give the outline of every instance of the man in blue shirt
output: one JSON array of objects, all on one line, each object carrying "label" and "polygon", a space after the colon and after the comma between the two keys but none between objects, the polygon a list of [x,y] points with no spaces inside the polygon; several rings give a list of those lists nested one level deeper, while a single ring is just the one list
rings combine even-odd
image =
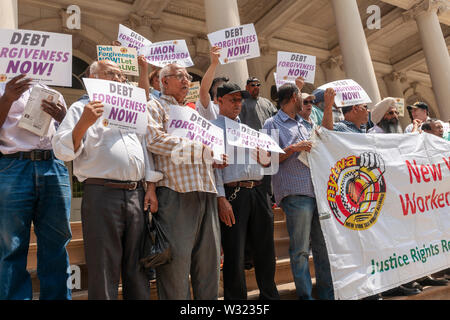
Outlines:
[{"label": "man in blue shirt", "polygon": [[[313,129],[313,125],[298,115],[302,107],[301,89],[304,83],[303,78],[298,78],[295,85],[291,83],[287,83],[280,87],[278,93],[281,109],[276,115],[265,122],[264,129],[267,129],[269,134],[278,130],[280,147],[284,150],[285,154],[280,154],[279,159],[280,164],[278,173],[272,176],[273,188],[276,201],[284,211],[290,240],[290,260],[298,297],[302,299],[312,299],[312,283],[309,268],[309,260],[310,238],[313,253],[316,279],[318,299],[334,299],[334,294],[329,262],[324,239],[320,225],[314,190],[310,170],[298,158],[301,151],[311,151],[312,144],[309,140]],[[325,91],[325,105],[322,125],[332,131],[333,123],[332,109],[334,101],[335,91],[330,88]]]},{"label": "man in blue shirt", "polygon": [[[225,300],[240,300],[247,299],[247,290],[245,281],[244,258],[245,246],[247,239],[251,244],[256,277],[261,299],[280,299],[274,279],[275,273],[275,255],[273,235],[273,216],[268,195],[262,183],[264,171],[262,166],[250,158],[250,150],[231,146],[226,143],[226,151],[231,160],[228,167],[215,169],[219,217],[221,221],[221,237],[224,256],[223,275],[224,296]],[[242,100],[248,93],[240,89],[238,85],[230,83],[226,83],[217,88],[217,97],[220,112],[213,124],[221,127],[224,131],[226,142],[226,118],[240,122],[238,117],[241,110]]]},{"label": "man in blue shirt", "polygon": [[345,119],[341,121],[334,124],[334,130],[341,132],[362,133],[366,133],[366,129],[365,124],[367,124],[369,117],[369,112],[367,104],[361,104],[359,105],[347,106],[342,108],[342,112]]}]

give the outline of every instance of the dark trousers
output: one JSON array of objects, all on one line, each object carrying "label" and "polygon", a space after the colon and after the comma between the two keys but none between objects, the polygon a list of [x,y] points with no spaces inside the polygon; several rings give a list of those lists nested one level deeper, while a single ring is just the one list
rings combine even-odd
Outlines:
[{"label": "dark trousers", "polygon": [[[260,299],[279,299],[279,295],[274,281],[275,273],[275,262],[273,216],[268,196],[262,185],[251,189],[241,188],[234,200],[230,202],[232,206],[236,222],[231,228],[221,222],[221,237],[224,256],[223,274],[224,292],[224,298],[228,300],[240,300],[247,299],[247,291],[244,268],[245,248],[246,241],[250,241],[255,270],[255,274],[260,294]],[[235,188],[231,188],[225,187],[227,200],[233,192]]]},{"label": "dark trousers", "polygon": [[143,187],[133,191],[119,189],[115,189],[102,186],[85,184],[81,211],[86,260],[88,271],[88,298],[95,300],[117,300],[119,283],[122,276],[123,298],[133,300],[150,300],[150,295],[149,279],[139,265],[140,246],[144,232],[144,219],[143,206],[144,192]]}]

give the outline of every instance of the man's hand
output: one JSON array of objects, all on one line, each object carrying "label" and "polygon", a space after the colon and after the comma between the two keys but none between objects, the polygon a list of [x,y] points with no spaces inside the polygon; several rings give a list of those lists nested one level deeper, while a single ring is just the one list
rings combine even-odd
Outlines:
[{"label": "man's hand", "polygon": [[89,127],[93,125],[97,120],[98,118],[102,116],[104,109],[104,105],[99,101],[94,101],[85,105],[83,112],[79,121],[80,124],[81,122],[84,126]]},{"label": "man's hand", "polygon": [[63,120],[65,116],[67,111],[64,105],[62,105],[58,100],[55,104],[55,102],[44,99],[41,104],[42,109],[58,122],[61,123]]},{"label": "man's hand", "polygon": [[270,166],[271,160],[271,156],[270,152],[264,150],[257,147],[257,149],[256,150],[252,150],[250,155],[255,161],[263,167],[265,168]]},{"label": "man's hand", "polygon": [[336,94],[334,89],[332,88],[327,88],[324,93],[324,102],[325,108],[329,108],[333,107],[335,100],[335,98]]},{"label": "man's hand", "polygon": [[212,165],[212,167],[215,169],[222,169],[228,166],[228,155],[226,154],[222,154],[222,161],[217,163],[215,159]]},{"label": "man's hand", "polygon": [[121,42],[117,40],[113,40],[111,45],[114,46],[122,46]]},{"label": "man's hand", "polygon": [[221,48],[216,46],[215,46],[211,48],[210,53],[211,64],[213,65],[217,65],[221,62],[219,60]]},{"label": "man's hand", "polygon": [[299,77],[295,79],[295,83],[297,87],[299,90],[300,91],[301,91],[303,87],[305,82],[304,83],[304,78],[300,76]]},{"label": "man's hand", "polygon": [[232,227],[233,224],[235,224],[235,219],[232,207],[228,200],[224,197],[219,197],[217,201],[218,201],[218,209],[219,217],[222,222],[229,227]]},{"label": "man's hand", "polygon": [[413,128],[411,132],[421,131],[419,129],[423,122],[422,120],[418,119],[414,119],[413,122]]},{"label": "man's hand", "polygon": [[147,209],[150,204],[150,212],[155,214],[158,210],[158,202],[156,194],[156,187],[155,183],[149,182],[147,182],[147,188],[146,193],[144,199],[144,210],[148,210]]},{"label": "man's hand", "polygon": [[12,103],[20,98],[22,94],[30,88],[32,79],[28,78],[25,78],[27,74],[22,74],[13,78],[6,84],[5,89],[4,95],[1,97],[7,102],[12,104]]},{"label": "man's hand", "polygon": [[141,69],[141,68],[145,70],[145,69],[148,70],[148,64],[146,59],[144,55],[139,55],[138,58],[138,65],[140,69]]},{"label": "man's hand", "polygon": [[310,152],[312,147],[312,143],[311,141],[307,141],[303,140],[291,146],[292,151],[296,152],[305,151]]}]

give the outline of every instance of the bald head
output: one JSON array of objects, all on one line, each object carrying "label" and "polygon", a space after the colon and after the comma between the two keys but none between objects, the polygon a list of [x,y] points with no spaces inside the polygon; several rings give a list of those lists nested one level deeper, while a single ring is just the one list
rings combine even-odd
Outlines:
[{"label": "bald head", "polygon": [[113,81],[120,82],[125,82],[125,78],[117,63],[109,60],[104,60],[100,61],[96,61],[91,64],[89,71],[90,75],[89,76],[90,78],[94,78]]}]

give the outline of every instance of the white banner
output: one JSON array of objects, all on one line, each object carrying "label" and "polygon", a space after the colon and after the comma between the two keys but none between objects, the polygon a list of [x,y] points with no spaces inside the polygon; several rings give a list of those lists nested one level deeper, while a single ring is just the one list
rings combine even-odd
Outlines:
[{"label": "white banner", "polygon": [[227,28],[208,34],[208,38],[212,46],[217,46],[222,48],[219,60],[221,64],[225,64],[237,61],[259,57],[260,53],[259,45],[257,35],[253,24],[247,24],[242,26]]},{"label": "white banner", "polygon": [[250,149],[255,149],[258,147],[261,149],[268,151],[272,151],[278,153],[285,153],[273,139],[268,135],[262,132],[253,129],[246,125],[232,120],[228,118],[225,118],[226,134],[228,144],[239,147]]},{"label": "white banner", "polygon": [[304,78],[306,83],[314,84],[315,75],[316,67],[316,57],[304,54],[288,52],[278,51],[277,56],[277,64],[276,73],[279,78],[285,81],[295,83],[295,79],[300,76]]},{"label": "white banner", "polygon": [[27,76],[37,82],[47,85],[72,87],[72,35],[62,34],[31,30],[16,30],[0,29],[0,82],[5,82],[20,74],[27,74]]},{"label": "white banner", "polygon": [[314,145],[308,157],[317,201],[321,224],[328,251],[336,299],[358,299],[378,293],[450,267],[450,143],[430,134],[358,134],[333,132],[322,128],[318,135],[312,139]]},{"label": "white banner", "polygon": [[127,84],[99,79],[83,78],[84,83],[90,99],[90,101],[101,101],[104,105],[104,111],[101,122],[103,126],[113,128],[144,134],[146,133],[148,121],[147,101],[144,89],[133,86]]},{"label": "white banner", "polygon": [[123,46],[137,49],[138,54],[139,53],[141,48],[152,44],[152,42],[136,32],[121,24],[119,24],[118,38],[117,39],[121,44]]},{"label": "white banner", "polygon": [[144,55],[147,60],[147,62],[158,67],[163,67],[168,64],[176,63],[181,66],[186,68],[194,65],[192,60],[185,40],[170,40],[151,44],[140,49],[139,53]]},{"label": "white banner", "polygon": [[183,138],[200,143],[212,149],[214,153],[214,159],[218,160],[222,160],[222,156],[225,152],[224,139],[224,134],[222,129],[213,124],[205,118],[198,114],[198,112],[189,107],[183,107],[172,105],[170,107],[169,120],[167,130],[168,133]]},{"label": "white banner", "polygon": [[125,75],[130,75],[139,76],[139,69],[138,64],[137,53],[135,48],[131,48],[115,46],[103,46],[97,45],[97,51],[98,61],[109,60],[117,63],[119,67]]},{"label": "white banner", "polygon": [[335,103],[337,107],[342,107],[355,105],[362,104],[367,104],[372,102],[370,98],[366,92],[356,81],[349,79],[345,79],[325,84],[319,87],[319,89],[325,90],[328,88],[333,88],[336,93],[335,99]]}]

